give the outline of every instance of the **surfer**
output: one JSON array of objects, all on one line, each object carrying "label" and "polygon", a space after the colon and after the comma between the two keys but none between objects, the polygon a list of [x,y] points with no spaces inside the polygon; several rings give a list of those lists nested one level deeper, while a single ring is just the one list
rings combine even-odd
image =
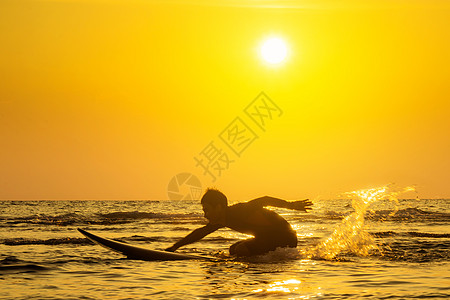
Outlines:
[{"label": "surfer", "polygon": [[248,202],[228,206],[227,198],[223,193],[215,189],[208,189],[201,199],[205,218],[209,221],[208,224],[200,228],[196,229],[166,250],[172,252],[185,245],[193,243],[201,239],[207,235],[221,228],[226,227],[242,233],[249,234],[255,237],[234,243],[229,249],[230,254],[236,256],[248,256],[264,254],[279,247],[297,247],[297,235],[288,222],[278,214],[263,207],[270,206],[298,210],[306,212],[311,209],[312,203],[310,200],[289,201],[267,196],[257,198]]}]

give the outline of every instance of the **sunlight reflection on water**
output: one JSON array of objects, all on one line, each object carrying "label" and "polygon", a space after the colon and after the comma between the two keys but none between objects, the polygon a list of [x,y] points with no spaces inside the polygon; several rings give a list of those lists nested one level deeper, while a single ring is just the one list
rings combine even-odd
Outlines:
[{"label": "sunlight reflection on water", "polygon": [[315,298],[322,295],[321,291],[321,287],[309,288],[303,285],[301,280],[295,279],[285,279],[287,280],[278,281],[268,284],[266,288],[261,288],[253,290],[252,293],[262,295],[262,294],[282,297],[281,296],[285,295],[289,295],[289,299],[310,299]]}]

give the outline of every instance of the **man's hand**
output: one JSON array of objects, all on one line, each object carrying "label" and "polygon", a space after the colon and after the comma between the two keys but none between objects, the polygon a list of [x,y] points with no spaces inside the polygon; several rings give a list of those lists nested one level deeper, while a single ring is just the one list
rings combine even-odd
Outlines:
[{"label": "man's hand", "polygon": [[173,252],[178,248],[176,248],[173,246],[170,247],[164,250],[169,252]]},{"label": "man's hand", "polygon": [[304,199],[306,200],[301,200],[297,201],[289,202],[289,208],[291,209],[303,211],[308,212],[306,211],[313,209],[310,207],[314,204],[308,199]]}]

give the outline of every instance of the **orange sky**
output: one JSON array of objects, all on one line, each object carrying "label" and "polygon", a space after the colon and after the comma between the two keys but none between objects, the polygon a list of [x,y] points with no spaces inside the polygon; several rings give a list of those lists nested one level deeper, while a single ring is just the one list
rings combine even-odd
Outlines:
[{"label": "orange sky", "polygon": [[[330,198],[347,191],[393,183],[403,186],[417,185],[419,197],[450,197],[450,117],[450,4],[446,1],[367,1],[345,1],[337,5],[332,1],[179,1],[74,0],[32,1],[2,0],[0,7],[0,199],[168,199],[167,186],[172,177],[181,172],[188,172],[198,176],[204,188],[211,185],[223,190],[232,199],[244,200],[265,194],[287,198]],[[258,137],[238,156],[220,139],[220,135],[238,116]],[[195,162],[211,141],[234,162],[213,181]],[[267,122],[263,131],[243,111],[263,91],[283,112]],[[261,60],[258,50],[263,40],[274,35],[284,39],[290,48],[287,61],[272,67]]]}]

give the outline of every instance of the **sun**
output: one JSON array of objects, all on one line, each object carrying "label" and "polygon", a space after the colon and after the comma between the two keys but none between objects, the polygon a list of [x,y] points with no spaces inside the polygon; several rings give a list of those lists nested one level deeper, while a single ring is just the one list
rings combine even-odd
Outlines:
[{"label": "sun", "polygon": [[283,39],[277,37],[273,37],[268,39],[264,41],[260,49],[261,56],[267,63],[272,64],[278,64],[282,62],[287,58],[288,50],[287,46]]}]

